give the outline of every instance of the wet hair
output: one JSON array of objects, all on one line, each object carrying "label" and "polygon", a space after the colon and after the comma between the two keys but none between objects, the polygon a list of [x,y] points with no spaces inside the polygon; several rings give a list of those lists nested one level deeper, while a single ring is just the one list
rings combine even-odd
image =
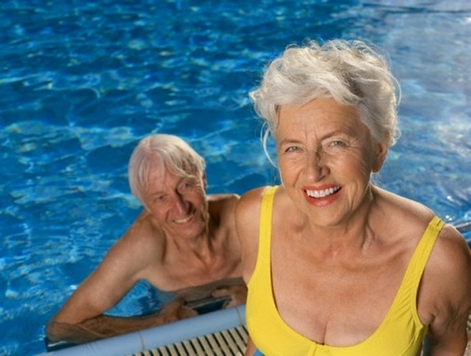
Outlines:
[{"label": "wet hair", "polygon": [[158,169],[162,171],[162,175],[169,170],[178,176],[197,179],[199,181],[204,177],[205,171],[205,161],[200,155],[183,140],[176,136],[164,134],[157,134],[148,136],[141,140],[133,152],[130,159],[128,167],[128,173],[130,188],[133,195],[146,207],[145,198],[148,187],[148,180],[151,170]]},{"label": "wet hair", "polygon": [[322,45],[315,41],[310,41],[304,46],[288,46],[282,55],[271,62],[266,69],[260,87],[249,94],[253,102],[257,114],[265,120],[265,128],[262,139],[266,153],[268,136],[273,134],[278,123],[280,107],[286,105],[303,105],[317,98],[332,98],[341,104],[356,107],[359,111],[361,120],[368,128],[374,140],[388,148],[394,144],[400,135],[397,120],[397,107],[396,90],[400,96],[400,89],[396,79],[392,76],[387,62],[379,52],[362,41],[331,40]]}]

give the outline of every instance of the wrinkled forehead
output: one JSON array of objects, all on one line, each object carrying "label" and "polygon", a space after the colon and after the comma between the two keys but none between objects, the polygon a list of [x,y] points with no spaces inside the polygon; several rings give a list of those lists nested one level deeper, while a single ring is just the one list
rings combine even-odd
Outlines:
[{"label": "wrinkled forehead", "polygon": [[164,185],[170,182],[175,184],[181,180],[185,178],[193,178],[198,179],[202,177],[197,177],[196,172],[187,172],[182,169],[178,169],[178,167],[174,167],[167,163],[161,160],[152,162],[147,168],[145,180],[147,183],[147,188],[150,188],[151,184],[154,188],[156,184],[157,185]]},{"label": "wrinkled forehead", "polygon": [[158,192],[163,192],[167,190],[172,188],[172,186],[176,185],[180,178],[173,172],[169,170],[164,167],[156,165],[153,165],[148,167],[149,168],[146,174],[144,181],[143,191],[144,195],[150,195],[154,194]]},{"label": "wrinkled forehead", "polygon": [[182,175],[179,174],[167,164],[166,164],[161,160],[155,160],[148,165],[145,174],[145,181],[150,182],[160,181],[163,182],[168,178],[176,178]]}]

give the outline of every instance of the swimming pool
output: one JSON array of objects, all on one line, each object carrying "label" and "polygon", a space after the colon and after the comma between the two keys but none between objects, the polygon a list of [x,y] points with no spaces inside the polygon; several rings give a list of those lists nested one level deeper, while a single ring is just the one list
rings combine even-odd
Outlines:
[{"label": "swimming pool", "polygon": [[[243,192],[255,186],[277,182],[276,173],[263,154],[259,140],[260,123],[255,117],[246,93],[256,85],[263,65],[290,43],[299,43],[306,39],[361,38],[374,42],[389,51],[393,71],[401,83],[403,94],[400,116],[403,136],[391,152],[378,180],[384,187],[429,205],[445,220],[455,223],[471,220],[471,71],[471,5],[468,1],[370,0],[308,1],[270,0],[253,1],[141,0],[100,0],[89,2],[74,0],[4,0],[0,5],[1,46],[0,113],[1,156],[0,189],[2,242],[0,257],[0,354],[29,355],[43,352],[44,325],[80,282],[94,269],[110,246],[125,230],[140,211],[139,205],[128,191],[126,169],[130,153],[140,138],[152,132],[165,132],[184,136],[208,161],[209,192]],[[166,296],[141,283],[113,312],[120,315],[137,314],[156,307]]]}]

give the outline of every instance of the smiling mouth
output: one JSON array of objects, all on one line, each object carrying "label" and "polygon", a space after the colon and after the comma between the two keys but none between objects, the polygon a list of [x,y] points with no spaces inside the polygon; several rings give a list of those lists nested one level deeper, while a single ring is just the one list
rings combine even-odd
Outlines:
[{"label": "smiling mouth", "polygon": [[194,214],[194,212],[192,213],[186,217],[182,219],[175,219],[174,222],[178,224],[183,224],[187,222],[193,218]]},{"label": "smiling mouth", "polygon": [[331,188],[319,190],[306,190],[306,194],[311,198],[317,198],[315,199],[324,198],[333,194],[334,194],[340,190],[341,188],[340,186],[336,186]]}]

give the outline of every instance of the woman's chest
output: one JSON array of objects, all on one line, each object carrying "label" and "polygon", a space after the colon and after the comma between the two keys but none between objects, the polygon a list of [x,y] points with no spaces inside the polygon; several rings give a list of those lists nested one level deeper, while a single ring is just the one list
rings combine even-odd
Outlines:
[{"label": "woman's chest", "polygon": [[365,340],[378,329],[388,313],[399,290],[407,268],[407,257],[400,253],[387,255],[386,258],[353,258],[349,261],[331,257],[319,258],[319,254],[308,251],[307,247],[299,248],[283,247],[274,245],[272,249],[271,268],[273,295],[280,315],[285,322],[298,332],[319,343],[353,345]]}]

